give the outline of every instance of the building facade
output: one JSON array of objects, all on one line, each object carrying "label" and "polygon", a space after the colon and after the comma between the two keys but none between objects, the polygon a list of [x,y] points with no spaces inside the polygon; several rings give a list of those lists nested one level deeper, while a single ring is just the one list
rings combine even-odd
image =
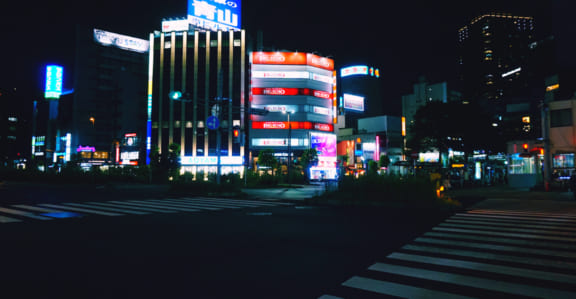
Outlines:
[{"label": "building facade", "polygon": [[146,98],[147,61],[149,46],[148,40],[138,38],[93,28],[77,27],[76,41],[77,40],[74,74],[74,85],[71,103],[66,103],[67,96],[63,96],[60,104],[58,120],[60,135],[70,136],[69,146],[72,152],[78,154],[81,163],[87,167],[94,165],[141,165],[145,163],[146,109],[142,99]]},{"label": "building facade", "polygon": [[345,123],[345,127],[352,128],[358,130],[358,119],[368,117],[372,117],[382,115],[391,115],[390,111],[384,102],[382,95],[379,69],[368,65],[354,65],[341,68],[339,74],[338,82],[339,90],[339,113],[344,115]]},{"label": "building facade", "polygon": [[[256,156],[259,151],[265,149],[270,149],[276,152],[279,157],[287,157],[286,163],[298,157],[302,150],[315,147],[319,152],[319,160],[317,168],[311,170],[312,176],[317,170],[331,173],[326,177],[334,177],[336,160],[336,136],[333,132],[336,119],[336,75],[334,71],[334,60],[308,53],[292,52],[252,52],[251,57],[251,74],[250,107],[252,113],[250,121],[250,147],[253,151],[251,156]],[[259,111],[263,113],[254,113]]]},{"label": "building facade", "polygon": [[[543,78],[542,67],[545,61],[537,41],[534,18],[530,16],[520,16],[504,13],[488,13],[476,17],[467,25],[458,30],[458,53],[459,79],[464,103],[475,103],[489,115],[494,126],[498,128],[499,134],[505,140],[532,138],[539,134],[539,130],[533,125],[539,122],[540,114],[538,108],[539,102],[543,94]],[[530,119],[531,123],[525,123],[526,119]]]},{"label": "building facade", "polygon": [[177,144],[183,172],[226,173],[243,171],[245,147],[240,137],[235,138],[234,132],[244,131],[246,91],[246,39],[244,31],[207,31],[195,29],[188,30],[185,26],[182,31],[158,32],[150,34],[150,44],[147,101],[147,123],[146,144],[147,158],[151,150],[157,150],[161,155],[169,152],[171,145]]}]

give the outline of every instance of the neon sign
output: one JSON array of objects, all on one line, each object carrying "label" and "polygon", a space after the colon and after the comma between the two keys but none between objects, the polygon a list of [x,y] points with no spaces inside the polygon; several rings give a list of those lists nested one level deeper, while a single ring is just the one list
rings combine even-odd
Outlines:
[{"label": "neon sign", "polygon": [[333,59],[323,57],[308,53],[292,52],[254,52],[252,55],[252,64],[264,64],[287,65],[307,65],[324,69],[329,70],[334,70],[334,63]]},{"label": "neon sign", "polygon": [[[218,165],[218,156],[183,156],[181,159],[181,165]],[[220,165],[243,165],[244,161],[243,156],[220,156]]]},{"label": "neon sign", "polygon": [[199,0],[188,0],[188,21],[191,25],[213,31],[217,31],[221,30],[226,31],[241,30],[241,0],[207,0],[203,1]]},{"label": "neon sign", "polygon": [[369,75],[373,77],[379,78],[380,74],[379,69],[363,65],[355,65],[357,66],[352,66],[344,68],[341,69],[340,74],[341,77],[344,77],[356,75],[368,76]]},{"label": "neon sign", "polygon": [[141,39],[119,34],[105,31],[104,30],[94,29],[94,39],[99,43],[105,46],[111,46],[135,52],[142,53],[148,52],[150,44],[149,41]]},{"label": "neon sign", "polygon": [[46,67],[45,98],[48,99],[58,99],[62,93],[63,75],[63,67],[56,65],[49,65]]}]

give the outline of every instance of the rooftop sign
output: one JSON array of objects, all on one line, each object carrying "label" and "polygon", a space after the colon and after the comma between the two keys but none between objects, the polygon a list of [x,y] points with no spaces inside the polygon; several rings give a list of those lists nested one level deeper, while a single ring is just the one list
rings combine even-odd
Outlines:
[{"label": "rooftop sign", "polygon": [[104,31],[105,30],[94,29],[94,39],[99,43],[105,46],[110,46],[117,47],[121,49],[142,53],[148,52],[149,48],[149,41],[142,39],[132,37],[115,33]]},{"label": "rooftop sign", "polygon": [[188,20],[191,25],[213,31],[221,30],[226,31],[241,30],[241,0],[188,0]]}]

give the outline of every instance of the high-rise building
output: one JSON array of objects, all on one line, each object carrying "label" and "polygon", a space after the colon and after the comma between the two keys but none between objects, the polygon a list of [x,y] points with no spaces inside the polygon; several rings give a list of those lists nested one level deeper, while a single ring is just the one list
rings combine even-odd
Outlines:
[{"label": "high-rise building", "polygon": [[168,153],[171,144],[179,144],[182,170],[186,172],[196,173],[201,171],[205,173],[217,173],[242,172],[244,164],[244,145],[241,139],[245,121],[246,82],[246,43],[245,31],[209,31],[198,29],[189,29],[185,26],[174,31],[166,32],[157,32],[150,34],[150,40],[147,117],[147,153],[156,146],[160,154]]},{"label": "high-rise building", "polygon": [[78,153],[85,165],[122,164],[137,165],[145,163],[145,145],[143,141],[146,135],[146,107],[142,103],[146,96],[147,61],[149,48],[148,40],[92,28],[77,27],[74,81],[73,100],[67,104],[61,100],[58,119],[59,136],[70,135],[69,145],[74,153]]},{"label": "high-rise building", "polygon": [[[541,68],[543,57],[538,56],[542,53],[537,49],[534,17],[528,16],[520,16],[504,13],[488,13],[476,17],[467,25],[459,29],[458,33],[459,69],[459,81],[464,103],[471,103],[479,105],[491,118],[493,126],[498,127],[501,137],[505,140],[533,137],[540,133],[534,124],[538,123],[540,114],[538,106],[544,89],[543,82],[544,75]],[[529,118],[531,123],[525,123]]]}]

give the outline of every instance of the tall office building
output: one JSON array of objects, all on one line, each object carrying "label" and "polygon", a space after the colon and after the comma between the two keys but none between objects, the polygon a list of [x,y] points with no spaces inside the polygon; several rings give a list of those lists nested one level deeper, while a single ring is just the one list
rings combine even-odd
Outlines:
[{"label": "tall office building", "polygon": [[534,126],[539,116],[538,104],[540,100],[538,94],[543,87],[540,59],[535,48],[537,46],[535,32],[534,18],[529,16],[519,16],[503,13],[491,13],[478,16],[467,25],[458,30],[459,66],[459,81],[464,103],[472,103],[477,104],[492,117],[493,125],[499,127],[502,138],[509,139],[538,133]]},{"label": "tall office building", "polygon": [[246,54],[245,31],[210,31],[192,28],[186,24],[181,28],[165,32],[150,33],[149,73],[148,84],[148,119],[147,152],[155,145],[161,154],[168,153],[170,144],[179,144],[182,170],[193,173],[201,171],[205,173],[216,173],[220,156],[221,173],[242,172],[244,164],[244,144],[234,136],[235,129],[244,130],[246,83]]},{"label": "tall office building", "polygon": [[[76,37],[76,51],[74,75],[74,88],[71,101],[60,100],[58,120],[57,136],[69,136],[68,145],[73,153],[78,153],[85,166],[110,164],[119,165],[127,164],[136,165],[145,163],[145,149],[143,140],[146,133],[146,111],[142,99],[146,99],[147,62],[149,46],[148,40],[88,27],[78,26]],[[60,151],[65,152],[63,145]]]}]

